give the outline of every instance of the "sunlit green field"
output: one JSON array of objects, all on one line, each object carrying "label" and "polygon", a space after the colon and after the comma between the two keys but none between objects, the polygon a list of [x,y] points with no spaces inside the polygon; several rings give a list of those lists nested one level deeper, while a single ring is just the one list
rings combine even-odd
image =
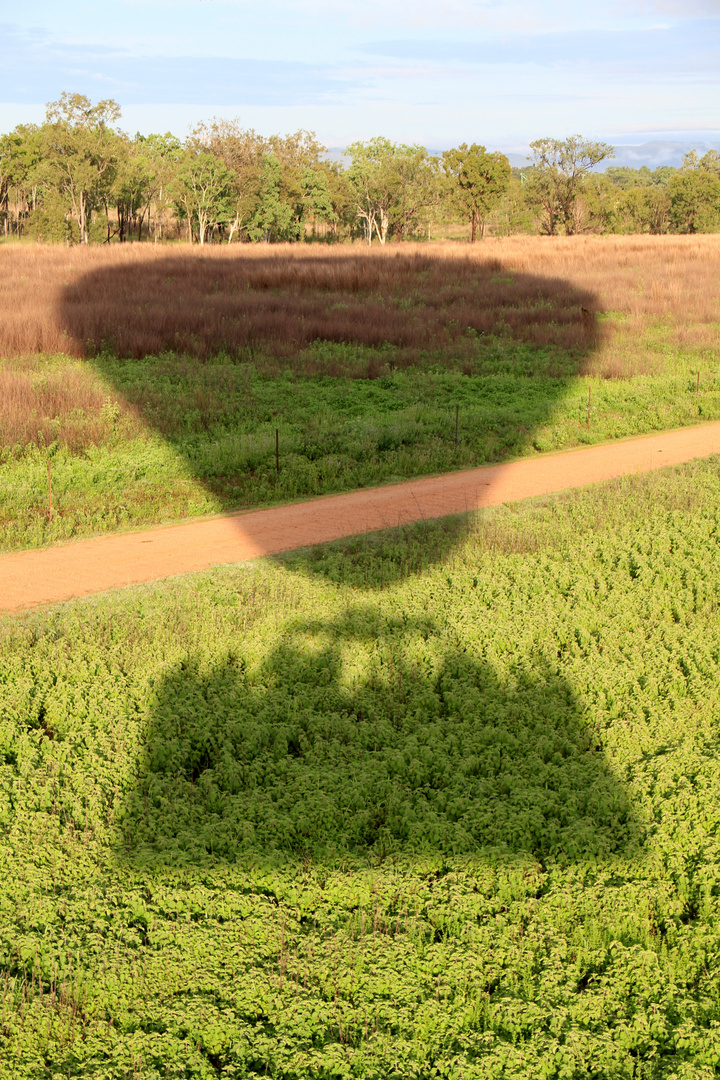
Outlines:
[{"label": "sunlit green field", "polygon": [[710,1078],[720,1069],[720,772],[718,768],[720,464],[713,460],[549,499],[217,571],[4,620],[0,634],[0,946],[4,977],[0,1010],[0,1076],[9,1078],[336,1077]]}]

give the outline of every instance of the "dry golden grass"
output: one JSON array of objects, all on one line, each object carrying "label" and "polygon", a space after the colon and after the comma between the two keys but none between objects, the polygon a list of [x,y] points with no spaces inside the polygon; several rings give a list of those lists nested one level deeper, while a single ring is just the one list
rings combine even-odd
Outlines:
[{"label": "dry golden grass", "polygon": [[601,342],[586,366],[587,373],[605,377],[629,377],[639,374],[661,374],[673,349],[692,353],[702,366],[715,361],[720,345],[720,235],[692,236],[633,236],[548,238],[544,237],[515,237],[494,243],[497,256],[518,272],[557,274],[595,296],[594,309],[603,320]]},{"label": "dry golden grass", "polygon": [[[104,384],[96,372],[80,364],[53,366],[38,363],[36,358],[25,356],[11,366],[0,366],[0,447],[18,447],[34,444],[46,446],[56,442],[78,452],[89,445],[103,443],[118,421],[116,395]],[[144,427],[139,411],[124,399],[122,403],[123,424],[127,435],[137,434]]]}]

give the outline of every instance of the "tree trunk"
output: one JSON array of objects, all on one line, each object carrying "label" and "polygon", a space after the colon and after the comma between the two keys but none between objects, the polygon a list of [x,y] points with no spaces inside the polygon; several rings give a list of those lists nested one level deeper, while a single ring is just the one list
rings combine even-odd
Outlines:
[{"label": "tree trunk", "polygon": [[81,243],[88,244],[87,225],[86,220],[87,216],[87,212],[84,198],[84,194],[81,190],[79,199],[80,221],[80,225]]},{"label": "tree trunk", "polygon": [[471,218],[471,243],[476,243],[477,221],[477,212],[473,210]]},{"label": "tree trunk", "polygon": [[374,214],[369,211],[358,214],[363,219],[363,227],[365,239],[368,245],[371,246],[372,242],[372,236],[375,225],[375,219]]},{"label": "tree trunk", "polygon": [[361,210],[358,207],[358,216],[360,216],[363,222],[364,237],[369,247],[372,243],[372,237],[375,224],[375,219],[374,212],[369,209],[365,210]]},{"label": "tree trunk", "polygon": [[385,245],[389,223],[389,219],[388,215],[384,209],[381,209],[379,214],[380,220],[380,224],[375,218],[375,226],[377,235],[381,245]]}]

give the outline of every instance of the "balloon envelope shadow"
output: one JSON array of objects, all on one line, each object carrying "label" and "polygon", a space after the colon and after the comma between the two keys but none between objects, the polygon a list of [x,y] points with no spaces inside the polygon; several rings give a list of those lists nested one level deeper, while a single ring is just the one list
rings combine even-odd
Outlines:
[{"label": "balloon envelope shadow", "polygon": [[637,825],[627,794],[608,766],[600,746],[583,721],[571,688],[541,661],[505,686],[492,669],[459,647],[438,649],[438,630],[431,620],[383,619],[371,605],[353,607],[336,620],[291,623],[259,669],[248,669],[241,651],[231,653],[209,670],[189,661],[170,671],[155,690],[138,780],[123,809],[124,858],[180,863],[219,859],[373,859],[386,856],[459,855],[494,860],[520,855],[569,861],[622,853],[637,836]]},{"label": "balloon envelope shadow", "polygon": [[[62,289],[57,316],[71,352],[87,357],[138,414],[187,460],[195,476],[226,511],[355,487],[358,430],[348,420],[357,406],[364,416],[362,460],[379,468],[399,452],[411,456],[416,423],[404,430],[393,420],[404,403],[388,373],[417,365],[483,376],[487,381],[462,398],[484,414],[466,437],[481,449],[486,435],[492,459],[521,455],[587,363],[599,341],[595,296],[567,280],[513,271],[496,258],[455,257],[422,252],[294,249],[270,250],[245,246],[201,252],[192,248],[170,256],[147,247],[91,254],[87,270]],[[442,399],[449,416],[445,431],[431,434],[439,449],[426,471],[453,468],[454,398],[466,392],[456,383]],[[276,471],[274,427],[283,425],[282,398],[293,395],[292,440],[283,433],[282,452],[301,464]],[[340,398],[315,397],[314,378],[357,379],[350,412]],[[266,379],[294,377],[277,395],[254,397],[247,369]],[[143,368],[125,361],[158,356],[161,361]],[[316,417],[338,412],[320,431]],[[216,452],[207,446],[214,441],[223,446]]]}]

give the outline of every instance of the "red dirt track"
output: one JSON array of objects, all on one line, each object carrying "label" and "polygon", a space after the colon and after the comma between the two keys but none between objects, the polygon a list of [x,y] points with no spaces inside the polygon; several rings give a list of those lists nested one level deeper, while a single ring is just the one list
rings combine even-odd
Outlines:
[{"label": "red dirt track", "polygon": [[427,519],[433,519],[678,464],[720,453],[720,422],[455,473],[339,495],[326,496],[301,503],[136,532],[103,536],[61,546],[0,555],[0,612],[8,614],[104,591],[335,540],[340,538]]}]

